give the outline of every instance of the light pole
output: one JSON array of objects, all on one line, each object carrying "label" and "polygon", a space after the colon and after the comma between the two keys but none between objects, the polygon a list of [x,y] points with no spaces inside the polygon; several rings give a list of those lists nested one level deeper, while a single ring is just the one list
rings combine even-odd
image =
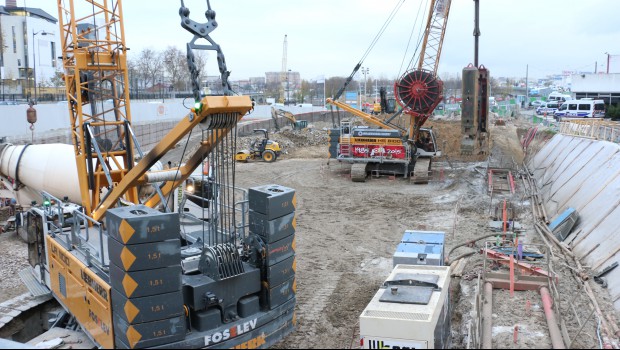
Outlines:
[{"label": "light pole", "polygon": [[604,53],[607,55],[607,64],[606,73],[609,74],[609,70],[610,58],[611,55],[607,52]]},{"label": "light pole", "polygon": [[367,74],[369,74],[369,68],[365,67],[367,68],[362,67],[362,72],[364,76],[364,102],[361,103],[364,104],[366,103],[367,85]]},{"label": "light pole", "polygon": [[33,32],[32,48],[33,54],[33,67],[34,87],[34,100],[36,104],[37,98],[37,93],[36,66],[36,62],[35,41],[35,36],[39,34],[44,35],[42,36],[50,35],[53,33],[44,32],[46,31],[42,30],[37,32]]},{"label": "light pole", "polygon": [[378,79],[376,79],[375,82],[375,102],[376,104],[379,99],[378,96]]}]

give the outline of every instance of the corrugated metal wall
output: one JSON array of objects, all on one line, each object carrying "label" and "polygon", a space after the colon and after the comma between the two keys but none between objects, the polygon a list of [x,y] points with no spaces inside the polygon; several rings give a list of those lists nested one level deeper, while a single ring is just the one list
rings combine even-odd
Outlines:
[{"label": "corrugated metal wall", "polygon": [[[534,175],[548,214],[552,218],[571,207],[577,210],[580,215],[580,221],[569,237],[565,241],[585,264],[597,272],[620,260],[620,145],[614,143],[564,135],[556,135],[527,165]],[[606,276],[614,306],[620,311],[620,268],[616,268]]]}]

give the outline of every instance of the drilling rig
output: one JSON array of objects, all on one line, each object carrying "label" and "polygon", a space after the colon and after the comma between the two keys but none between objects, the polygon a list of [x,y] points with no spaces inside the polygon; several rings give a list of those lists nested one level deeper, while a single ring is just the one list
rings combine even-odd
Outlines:
[{"label": "drilling rig", "polygon": [[[186,46],[195,104],[181,121],[148,153],[142,151],[132,127],[122,0],[57,0],[73,145],[0,146],[0,176],[14,179],[12,190],[20,200],[42,198],[24,213],[24,225],[27,231],[29,256],[35,282],[48,289],[70,317],[99,348],[262,348],[271,346],[293,330],[295,322],[295,275],[294,238],[296,197],[294,190],[276,185],[259,186],[245,191],[234,186],[235,161],[228,155],[235,154],[237,122],[254,108],[248,96],[232,96],[223,50],[209,35],[218,27],[215,13],[207,0],[206,22],[194,21],[182,0],[179,12],[182,27],[194,36]],[[194,62],[194,50],[216,51],[224,95],[201,97],[199,72]],[[203,220],[172,209],[171,194],[187,183],[201,187],[195,193],[203,210],[208,211]],[[165,170],[153,166],[191,132],[200,137],[198,149],[185,155],[185,163]],[[196,182],[194,171],[208,163],[208,180]],[[141,186],[149,186],[151,190],[141,196]],[[112,99],[112,108],[102,103]]]},{"label": "drilling rig", "polygon": [[[437,74],[446,27],[450,10],[451,0],[431,0],[420,53],[416,67],[407,71],[394,83],[394,93],[396,101],[403,109],[384,121],[338,101],[340,97],[361,66],[362,62],[358,63],[351,75],[335,97],[326,101],[331,104],[347,111],[380,129],[381,130],[355,130],[348,121],[338,130],[334,132],[339,138],[337,153],[330,156],[342,162],[352,163],[351,177],[353,181],[364,182],[368,174],[372,172],[412,176],[415,183],[427,183],[431,169],[433,158],[442,155],[437,147],[435,137],[431,129],[422,128],[437,106],[443,99],[443,83]],[[394,124],[393,120],[403,114],[409,119],[406,127]],[[363,134],[372,137],[358,137]]]},{"label": "drilling rig", "polygon": [[489,145],[489,122],[488,118],[489,108],[489,100],[490,74],[488,69],[478,63],[479,53],[479,38],[481,34],[479,24],[480,20],[479,11],[479,0],[474,0],[475,4],[475,26],[474,31],[475,43],[474,64],[469,65],[463,69],[462,80],[462,127],[461,154],[473,155],[474,154],[487,154]]}]

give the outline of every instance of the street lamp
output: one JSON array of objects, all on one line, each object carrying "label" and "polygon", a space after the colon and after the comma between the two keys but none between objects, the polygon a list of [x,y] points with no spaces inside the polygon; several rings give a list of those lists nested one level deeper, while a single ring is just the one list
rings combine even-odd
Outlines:
[{"label": "street lamp", "polygon": [[33,66],[34,86],[34,100],[36,104],[37,99],[37,95],[36,66],[36,61],[35,40],[35,36],[39,34],[44,35],[42,36],[51,35],[53,34],[51,33],[46,32],[43,30],[37,32],[33,32],[32,48],[33,54]]},{"label": "street lamp", "polygon": [[[361,104],[365,104],[367,101],[366,102],[367,86],[367,74],[369,74],[369,68],[365,67],[367,68],[362,67],[362,72],[364,76],[364,102]],[[362,109],[364,109],[363,107]]]},{"label": "street lamp", "polygon": [[607,64],[606,73],[609,74],[609,70],[610,58],[611,55],[607,52],[604,53],[607,55]]}]

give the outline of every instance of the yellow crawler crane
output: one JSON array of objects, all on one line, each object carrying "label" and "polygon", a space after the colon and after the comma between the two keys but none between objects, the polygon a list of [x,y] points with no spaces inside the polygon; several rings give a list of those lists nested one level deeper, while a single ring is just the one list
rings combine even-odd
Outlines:
[{"label": "yellow crawler crane", "polygon": [[[194,35],[187,47],[195,101],[194,107],[149,153],[143,153],[132,129],[122,6],[122,0],[58,0],[65,77],[78,182],[65,181],[48,192],[48,187],[36,188],[44,199],[43,205],[34,205],[25,215],[29,244],[29,259],[38,282],[46,287],[97,346],[104,348],[142,348],[157,347],[188,348],[221,347],[260,348],[272,345],[293,330],[295,299],[294,219],[295,197],[293,190],[272,185],[247,192],[234,186],[234,162],[227,156],[236,149],[236,125],[254,106],[248,96],[232,96],[223,51],[208,35],[217,28],[215,13],[207,0],[206,24],[189,19],[190,10],[181,2],[180,15],[183,27]],[[260,209],[263,197],[268,197],[274,208],[284,208],[276,214],[290,219],[290,229],[282,243],[267,243],[254,232],[246,233],[245,214],[239,214],[238,198]],[[210,164],[212,181],[205,181],[200,193],[209,192],[210,198],[201,202],[209,220],[203,221],[175,211],[172,196],[200,164]],[[197,69],[192,58],[194,49],[216,50],[225,96],[201,97]],[[164,170],[153,170],[158,161],[179,142],[195,131],[202,135],[199,145],[180,166]],[[145,199],[139,196],[139,186],[150,186],[153,190]],[[81,198],[70,198],[64,193],[74,193],[74,186],[79,186]],[[35,188],[39,181],[15,186]],[[14,146],[1,145],[0,149],[15,150]],[[208,45],[195,43],[198,39],[208,41]],[[32,156],[22,149],[24,159]],[[70,169],[73,165],[57,164]]]}]

